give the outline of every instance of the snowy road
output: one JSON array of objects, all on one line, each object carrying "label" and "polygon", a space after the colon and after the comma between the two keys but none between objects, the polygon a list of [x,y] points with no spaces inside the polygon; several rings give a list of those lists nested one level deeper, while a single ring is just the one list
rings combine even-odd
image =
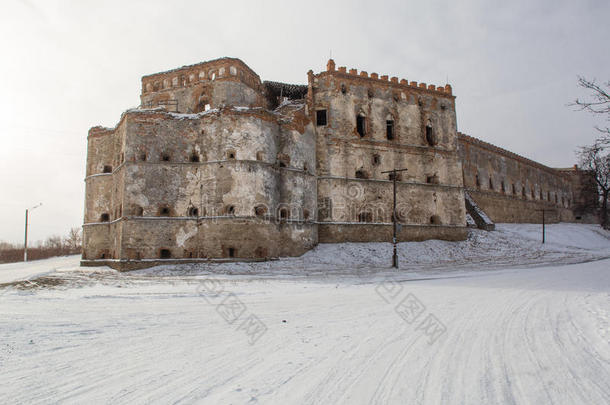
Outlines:
[{"label": "snowy road", "polygon": [[[610,259],[571,265],[505,269],[491,272],[450,272],[448,277],[418,281],[375,275],[347,278],[341,274],[330,277],[265,278],[197,275],[162,277],[153,274],[123,275],[100,269],[88,273],[66,272],[62,277],[68,282],[50,287],[5,290],[0,300],[0,403],[177,403],[242,404],[246,403],[307,404],[606,404],[610,403]],[[245,320],[255,320],[260,329],[252,328]]]}]

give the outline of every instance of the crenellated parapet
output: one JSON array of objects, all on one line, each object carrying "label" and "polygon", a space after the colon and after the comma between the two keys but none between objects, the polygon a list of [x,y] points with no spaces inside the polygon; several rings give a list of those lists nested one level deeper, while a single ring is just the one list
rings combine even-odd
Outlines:
[{"label": "crenellated parapet", "polygon": [[175,69],[144,76],[142,78],[142,94],[167,90],[179,87],[188,87],[199,83],[218,80],[223,81],[229,80],[242,82],[255,90],[260,91],[262,83],[259,76],[240,59],[226,57],[218,59],[185,66]]},{"label": "crenellated parapet", "polygon": [[221,58],[215,60],[187,66],[172,70],[142,77],[141,105],[145,108],[155,108],[160,107],[170,111],[184,113],[194,113],[217,107],[237,105],[250,107],[265,106],[264,89],[259,76],[243,62],[236,58]]},{"label": "crenellated parapet", "polygon": [[502,155],[526,165],[543,171],[554,176],[564,176],[563,172],[557,169],[552,168],[507,150],[474,137],[458,132],[458,142],[465,144],[472,144],[495,153]]},{"label": "crenellated parapet", "polygon": [[370,74],[366,71],[362,71],[358,72],[358,69],[352,68],[348,71],[346,67],[340,66],[335,71],[335,64],[334,60],[330,59],[327,64],[327,71],[319,73],[319,76],[334,75],[340,76],[347,79],[363,80],[369,83],[379,84],[397,88],[397,89],[423,91],[432,93],[436,95],[452,96],[452,89],[451,85],[447,84],[443,86],[437,86],[433,84],[419,83],[415,81],[409,81],[406,79],[399,79],[397,76],[381,75],[375,72]]}]

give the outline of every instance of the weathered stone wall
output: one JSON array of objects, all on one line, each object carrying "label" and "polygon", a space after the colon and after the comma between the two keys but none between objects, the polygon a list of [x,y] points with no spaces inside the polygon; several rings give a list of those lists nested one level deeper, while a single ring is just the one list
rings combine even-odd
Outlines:
[{"label": "weathered stone wall", "polygon": [[257,74],[239,59],[223,58],[142,77],[141,108],[125,111],[115,129],[96,127],[90,130],[88,138],[83,263],[96,264],[100,259],[124,270],[162,262],[222,259],[261,259],[302,254],[319,242],[368,241],[392,240],[393,182],[387,171],[401,169],[396,181],[398,236],[400,241],[429,239],[462,240],[467,236],[464,190],[468,190],[474,201],[496,222],[540,222],[542,209],[548,210],[546,221],[563,221],[584,220],[582,207],[595,202],[589,177],[578,171],[552,169],[471,137],[457,133],[455,98],[449,85],[439,87],[336,67],[331,59],[324,73],[308,72],[308,86],[261,81]]},{"label": "weathered stone wall", "polygon": [[[399,223],[413,225],[433,225],[420,232],[405,229],[400,235],[408,240],[426,238],[459,239],[465,237],[465,213],[460,162],[456,150],[456,122],[454,100],[450,88],[411,84],[375,74],[358,73],[353,70],[347,73],[345,68],[334,71],[334,64],[329,62],[328,70],[317,75],[309,74],[310,97],[312,120],[317,124],[318,216],[320,223],[320,239],[326,241],[359,241],[369,236],[375,241],[374,234],[386,241],[391,228],[393,196],[393,185],[387,170],[408,168],[400,174],[397,184],[397,214]],[[318,122],[318,111],[324,111],[326,123]],[[321,225],[326,222],[336,224],[336,233],[332,225]]]},{"label": "weathered stone wall", "polygon": [[542,221],[542,209],[549,210],[545,219],[550,222],[570,221],[574,219],[571,209],[574,199],[574,194],[569,179],[558,170],[550,168],[475,138],[460,134],[459,139],[459,153],[462,160],[464,185],[480,208],[495,222],[528,222],[537,223]]},{"label": "weathered stone wall", "polygon": [[[151,110],[131,110],[126,112],[115,130],[104,133],[108,140],[103,144],[94,137],[89,137],[92,153],[107,156],[119,154],[118,167],[109,174],[87,176],[86,230],[85,257],[121,259],[189,258],[262,257],[300,254],[317,244],[317,230],[313,222],[316,205],[316,180],[311,168],[315,166],[315,143],[313,129],[306,116],[304,103],[297,103],[273,113],[263,109],[227,108],[194,114],[182,114]],[[114,221],[111,226],[98,220],[101,211],[110,213],[106,221]]]},{"label": "weathered stone wall", "polygon": [[141,102],[143,107],[153,107],[162,106],[170,111],[184,113],[195,113],[203,111],[209,108],[219,108],[225,106],[234,106],[263,107],[267,104],[263,94],[263,88],[259,76],[240,60],[233,58],[223,58],[168,71],[142,77],[142,87]]}]

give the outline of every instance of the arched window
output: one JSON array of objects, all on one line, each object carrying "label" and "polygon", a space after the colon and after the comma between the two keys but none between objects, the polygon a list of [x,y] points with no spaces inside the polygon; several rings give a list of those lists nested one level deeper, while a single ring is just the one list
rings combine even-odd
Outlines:
[{"label": "arched window", "polygon": [[430,224],[436,225],[440,225],[441,223],[440,217],[437,215],[432,215],[430,218]]},{"label": "arched window", "polygon": [[264,217],[267,212],[267,206],[260,204],[262,205],[257,205],[254,209],[255,215],[258,217]]},{"label": "arched window", "polygon": [[360,212],[358,215],[358,221],[361,222],[373,222],[372,213],[367,211],[363,212]]},{"label": "arched window", "polygon": [[188,211],[188,216],[195,217],[197,217],[199,215],[199,211],[197,207],[190,207]]},{"label": "arched window", "polygon": [[394,133],[394,118],[389,113],[386,119],[386,136],[387,140],[392,140],[395,138]]},{"label": "arched window", "polygon": [[493,190],[492,191],[494,190],[492,178],[490,176],[489,179],[489,190]]},{"label": "arched window", "polygon": [[366,117],[363,112],[359,112],[356,118],[356,130],[360,137],[364,137],[366,135],[367,129]]},{"label": "arched window", "polygon": [[436,144],[436,136],[434,132],[431,120],[428,120],[425,129],[425,135],[426,141],[429,146],[435,146]]},{"label": "arched window", "polygon": [[100,217],[100,222],[108,222],[110,219],[110,217],[108,213],[102,213]]}]

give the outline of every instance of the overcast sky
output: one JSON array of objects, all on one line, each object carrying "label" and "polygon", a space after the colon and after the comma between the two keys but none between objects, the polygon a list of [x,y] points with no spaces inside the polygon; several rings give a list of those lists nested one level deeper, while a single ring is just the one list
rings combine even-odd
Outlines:
[{"label": "overcast sky", "polygon": [[231,1],[64,1],[3,0],[0,9],[0,37],[2,92],[0,98],[0,172],[0,240],[22,243],[25,208],[43,202],[31,215],[30,240],[40,240],[82,224],[87,130],[94,125],[115,126],[124,110],[139,104],[140,76],[224,56],[239,57],[264,79],[305,84],[307,70],[323,71],[330,52],[338,65],[442,86],[448,79],[457,98],[458,130],[554,167],[566,167],[575,164],[574,149],[595,139],[594,117],[566,106],[582,93],[576,85],[577,74],[603,81],[610,80],[609,1],[572,1],[424,1]]}]

